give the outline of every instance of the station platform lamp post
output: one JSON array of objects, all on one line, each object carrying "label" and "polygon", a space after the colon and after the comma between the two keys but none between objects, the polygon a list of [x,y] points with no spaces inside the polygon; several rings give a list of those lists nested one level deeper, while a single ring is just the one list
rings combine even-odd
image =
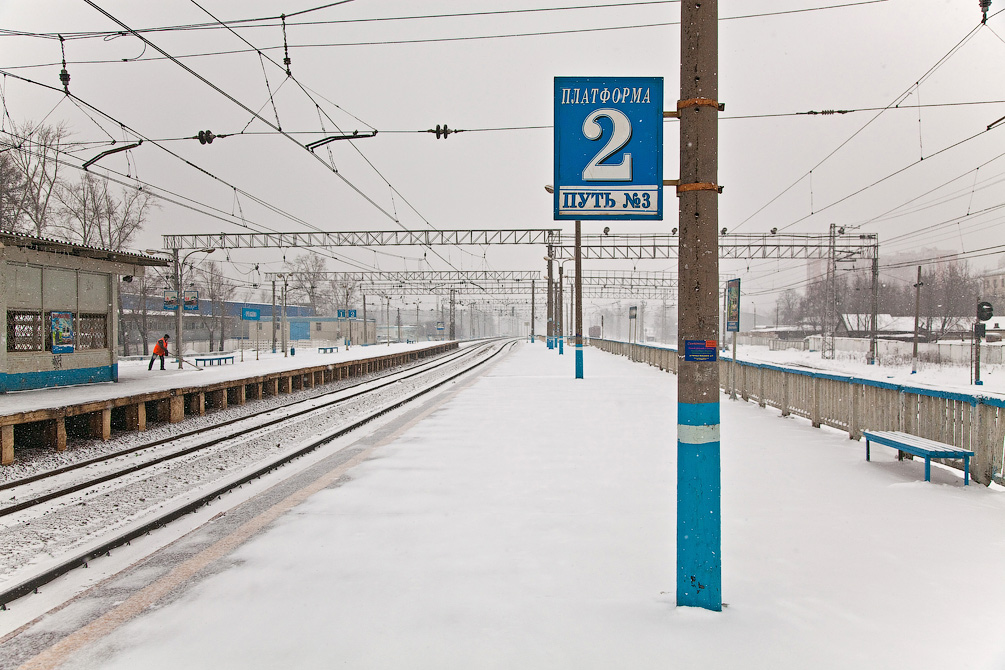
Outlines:
[{"label": "station platform lamp post", "polygon": [[[575,223],[575,252],[574,256],[575,276],[574,300],[575,306],[574,326],[575,330],[575,379],[584,379],[582,317],[582,269],[581,238],[581,221],[577,219]],[[559,295],[561,295],[562,287],[563,261],[559,265]],[[559,334],[559,354],[564,353],[561,344],[564,333],[560,329]],[[546,185],[545,190],[550,194],[554,194],[554,185]],[[550,253],[545,259],[549,261],[549,280],[552,257]],[[562,303],[559,299],[559,310],[563,309]],[[559,319],[560,324],[563,319]]]},{"label": "station platform lamp post", "polygon": [[183,316],[184,306],[182,282],[182,266],[189,257],[197,253],[213,253],[216,248],[205,248],[193,250],[180,257],[180,251],[177,247],[169,251],[146,249],[145,252],[152,255],[158,254],[171,256],[173,262],[174,284],[177,300],[175,324],[176,328],[176,340],[174,346],[179,370],[183,368],[182,348],[183,336]]}]

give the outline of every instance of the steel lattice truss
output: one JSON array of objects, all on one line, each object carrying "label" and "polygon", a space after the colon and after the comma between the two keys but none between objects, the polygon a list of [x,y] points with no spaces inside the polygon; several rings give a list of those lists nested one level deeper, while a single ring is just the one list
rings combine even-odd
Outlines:
[{"label": "steel lattice truss", "polygon": [[[718,248],[720,259],[825,259],[829,257],[830,235],[810,235],[730,234],[719,236]],[[677,259],[679,238],[675,235],[637,234],[612,234],[608,235],[583,235],[581,244],[583,259],[634,260]],[[844,235],[835,237],[835,251],[839,260],[847,261],[871,259],[878,254],[878,239],[876,235]],[[575,249],[574,242],[567,236],[561,236],[553,246],[553,257],[557,260],[574,260]]]},{"label": "steel lattice truss", "polygon": [[[511,229],[507,230],[377,231],[281,233],[254,233],[191,235],[164,235],[164,249],[197,249],[206,248],[229,249],[314,247],[445,246],[524,245],[543,245],[551,247],[553,259],[562,260],[574,259],[574,238],[558,230],[542,229]],[[828,234],[816,235],[727,234],[719,236],[719,256],[724,259],[824,259],[829,257],[831,238]],[[677,258],[679,239],[676,235],[638,234],[582,235],[582,254],[584,259],[632,260]],[[847,234],[834,237],[836,260],[845,261],[874,259],[878,254],[878,237],[874,234]]]},{"label": "steel lattice truss", "polygon": [[406,246],[433,246],[442,245],[459,246],[548,244],[561,235],[560,231],[544,229],[511,229],[503,230],[352,231],[346,232],[237,233],[229,234],[163,235],[164,249],[198,249],[203,248],[232,249],[261,248]]},{"label": "steel lattice truss", "polygon": [[[266,281],[277,280],[298,283],[329,281],[338,284],[348,283],[356,285],[362,293],[375,296],[398,297],[422,295],[448,296],[453,293],[457,296],[530,295],[531,280],[535,280],[535,292],[543,300],[547,294],[547,280],[540,271],[374,271],[370,272],[305,272],[265,273]],[[594,299],[643,299],[666,300],[675,302],[678,283],[676,273],[625,271],[588,271],[583,274],[583,297]],[[564,274],[565,291],[571,292],[575,279],[574,273]]]},{"label": "steel lattice truss", "polygon": [[265,278],[268,282],[274,279],[280,280],[284,277],[302,282],[316,280],[358,284],[435,282],[440,283],[463,283],[478,282],[540,280],[543,274],[538,271],[368,271],[364,272],[303,272],[265,273]]}]

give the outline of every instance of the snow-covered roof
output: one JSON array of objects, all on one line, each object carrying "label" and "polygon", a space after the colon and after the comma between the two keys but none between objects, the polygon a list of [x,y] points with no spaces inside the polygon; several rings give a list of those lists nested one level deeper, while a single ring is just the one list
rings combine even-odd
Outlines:
[{"label": "snow-covered roof", "polygon": [[53,238],[37,237],[9,231],[0,231],[0,245],[26,248],[53,253],[66,254],[95,259],[145,266],[166,266],[170,263],[167,259],[141,254],[78,244]]}]

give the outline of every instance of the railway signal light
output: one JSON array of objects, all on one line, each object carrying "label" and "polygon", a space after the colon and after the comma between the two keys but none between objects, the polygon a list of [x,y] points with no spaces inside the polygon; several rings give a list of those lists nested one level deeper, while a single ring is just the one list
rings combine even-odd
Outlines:
[{"label": "railway signal light", "polygon": [[993,307],[990,302],[982,301],[977,304],[977,318],[981,321],[987,321],[993,317]]}]

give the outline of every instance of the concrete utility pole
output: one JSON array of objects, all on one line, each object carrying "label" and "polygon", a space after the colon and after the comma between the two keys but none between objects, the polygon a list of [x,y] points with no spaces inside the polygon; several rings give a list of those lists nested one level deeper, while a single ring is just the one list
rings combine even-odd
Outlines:
[{"label": "concrete utility pole", "polygon": [[554,345],[553,339],[554,331],[554,316],[553,283],[553,250],[551,245],[548,246],[547,267],[547,280],[548,284],[547,299],[547,326],[546,330],[547,346],[550,350]]},{"label": "concrete utility pole", "polygon": [[272,335],[272,353],[276,353],[277,349],[277,333],[276,310],[276,280],[272,279],[272,311],[271,315]]},{"label": "concrete utility pole", "polygon": [[535,338],[535,280],[531,280],[531,308],[530,331],[530,342],[534,344]]},{"label": "concrete utility pole", "polygon": [[912,374],[917,373],[918,351],[919,323],[920,319],[920,290],[923,285],[922,278],[922,266],[918,266],[917,271],[917,282],[914,286],[916,290],[914,329],[912,363]]},{"label": "concrete utility pole", "polygon": [[556,318],[556,330],[559,353],[564,355],[564,294],[563,290],[564,276],[564,267],[563,263],[559,263],[557,288],[558,294],[555,314]]},{"label": "concrete utility pole", "polygon": [[456,339],[456,328],[455,324],[456,312],[455,313],[456,305],[456,291],[452,288],[450,292],[449,317],[449,339],[452,340]]},{"label": "concrete utility pole", "polygon": [[680,100],[677,105],[680,122],[680,176],[678,185],[680,244],[678,267],[680,294],[678,405],[677,564],[676,601],[678,606],[693,606],[721,612],[721,532],[719,378],[717,357],[718,323],[718,243],[717,124],[719,107],[717,85],[717,0],[705,0],[699,3],[681,3],[681,45]]},{"label": "concrete utility pole", "polygon": [[575,226],[575,288],[574,292],[575,310],[575,379],[584,379],[583,345],[582,280],[581,235],[581,222],[576,219]]}]

